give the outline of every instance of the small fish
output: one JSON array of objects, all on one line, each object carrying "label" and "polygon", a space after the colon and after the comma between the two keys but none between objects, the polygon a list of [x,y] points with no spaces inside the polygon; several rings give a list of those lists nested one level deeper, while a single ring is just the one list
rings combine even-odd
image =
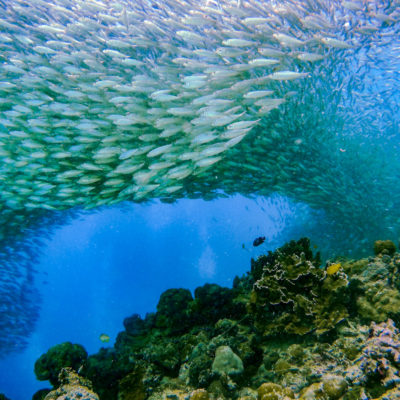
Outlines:
[{"label": "small fish", "polygon": [[330,265],[329,265],[326,270],[327,274],[329,275],[333,275],[339,271],[341,267],[341,263],[335,263]]},{"label": "small fish", "polygon": [[110,336],[104,333],[102,333],[99,337],[100,340],[104,343],[108,343],[110,340]]},{"label": "small fish", "polygon": [[262,244],[263,244],[266,239],[266,237],[265,236],[261,236],[257,238],[253,241],[253,246],[256,247],[261,245]]},{"label": "small fish", "polygon": [[255,43],[251,41],[243,39],[237,38],[232,38],[223,41],[222,44],[226,46],[237,47],[248,47],[254,45],[255,45]]},{"label": "small fish", "polygon": [[295,79],[302,78],[309,76],[307,73],[302,73],[294,71],[278,71],[280,72],[275,72],[267,76],[269,79],[281,81],[287,80],[291,80]]},{"label": "small fish", "polygon": [[302,53],[301,53],[296,56],[299,60],[304,61],[312,62],[319,61],[323,59],[324,59],[324,55],[319,54],[315,53],[310,53],[304,52]]},{"label": "small fish", "polygon": [[319,40],[324,44],[335,48],[345,49],[349,49],[353,47],[353,45],[347,42],[333,38],[329,37],[323,37]]},{"label": "small fish", "polygon": [[301,46],[305,44],[304,42],[294,37],[281,33],[276,33],[272,36],[283,46],[292,47]]}]

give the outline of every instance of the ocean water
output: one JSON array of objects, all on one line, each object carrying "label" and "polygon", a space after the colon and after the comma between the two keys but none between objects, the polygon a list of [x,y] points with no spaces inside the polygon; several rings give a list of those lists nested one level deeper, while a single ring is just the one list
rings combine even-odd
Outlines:
[{"label": "ocean water", "polygon": [[[336,256],[359,257],[371,254],[375,239],[398,240],[400,215],[399,164],[400,90],[400,3],[396,0],[287,0],[278,2],[270,0],[170,0],[160,1],[0,0],[0,330],[0,391],[15,400],[28,398],[42,383],[34,382],[33,362],[50,347],[65,340],[83,344],[90,354],[113,343],[125,317],[154,311],[161,293],[169,288],[184,287],[192,290],[208,281],[230,287],[235,276],[250,270],[250,260],[289,241],[306,235],[321,253],[323,262]],[[253,247],[254,238],[266,236],[263,246]],[[102,333],[111,336],[108,345],[99,340]]]},{"label": "ocean water", "polygon": [[[0,361],[0,390],[13,400],[30,398],[37,390],[48,387],[49,383],[37,381],[33,371],[34,362],[52,346],[67,341],[82,344],[89,353],[96,353],[102,346],[111,347],[123,326],[123,319],[137,312],[144,317],[146,313],[155,311],[160,294],[171,287],[188,288],[192,291],[207,281],[230,287],[235,276],[244,274],[248,269],[251,257],[256,257],[267,250],[272,250],[292,238],[303,223],[303,217],[296,215],[299,211],[307,212],[303,205],[295,205],[278,196],[268,201],[262,199],[252,200],[237,196],[232,198],[209,202],[198,200],[181,200],[176,204],[125,205],[125,209],[114,207],[77,219],[55,231],[51,238],[44,243],[42,254],[36,266],[35,284],[41,295],[39,320],[30,334],[28,345],[24,350],[10,354]],[[253,238],[266,235],[266,242],[260,249],[252,246]],[[99,337],[103,332],[111,337],[110,344],[101,342]]]}]

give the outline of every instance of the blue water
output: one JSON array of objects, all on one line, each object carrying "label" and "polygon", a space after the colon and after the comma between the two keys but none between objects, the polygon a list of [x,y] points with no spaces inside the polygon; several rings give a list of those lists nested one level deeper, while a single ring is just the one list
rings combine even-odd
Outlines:
[{"label": "blue water", "polygon": [[[82,344],[89,353],[94,353],[102,346],[112,346],[118,332],[123,330],[122,320],[136,312],[144,316],[146,312],[155,311],[159,295],[165,290],[172,287],[184,287],[193,290],[206,282],[214,282],[224,286],[231,286],[233,278],[246,272],[250,267],[250,259],[279,245],[290,238],[290,228],[298,223],[297,207],[278,197],[269,202],[258,199],[252,200],[237,196],[232,198],[209,202],[198,200],[182,200],[175,204],[164,204],[156,202],[149,205],[129,205],[123,209],[116,207],[82,217],[57,230],[48,241],[38,266],[36,280],[42,296],[42,305],[38,324],[30,339],[28,348],[24,352],[11,355],[0,361],[0,390],[13,400],[25,400],[30,398],[36,390],[51,386],[46,382],[36,381],[33,371],[34,361],[51,346],[66,341]],[[267,237],[265,244],[255,249],[251,242],[261,234]],[[103,344],[98,338],[104,332],[112,338],[108,344]]]}]

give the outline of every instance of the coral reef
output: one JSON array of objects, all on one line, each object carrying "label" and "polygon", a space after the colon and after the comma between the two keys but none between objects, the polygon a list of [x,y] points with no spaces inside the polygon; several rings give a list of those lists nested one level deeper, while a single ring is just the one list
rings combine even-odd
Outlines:
[{"label": "coral reef", "polygon": [[37,361],[35,368],[38,378],[47,379],[59,390],[63,390],[55,379],[62,368],[68,366],[78,369],[82,377],[91,381],[94,390],[102,400],[250,400],[379,400],[400,398],[400,334],[396,326],[400,326],[400,254],[382,250],[376,256],[358,260],[334,259],[322,266],[319,254],[313,255],[308,238],[289,243],[277,250],[252,261],[250,273],[235,278],[232,289],[212,284],[206,284],[196,289],[194,296],[186,289],[170,289],[162,294],[155,313],[149,313],[143,320],[137,313],[124,320],[125,330],[118,335],[114,348],[102,349],[96,354],[87,357],[83,348],[66,342],[52,348]]},{"label": "coral reef", "polygon": [[393,257],[386,255],[381,255],[377,257],[359,260],[352,262],[344,263],[343,268],[349,278],[351,291],[353,298],[352,304],[356,306],[354,312],[366,323],[373,321],[378,322],[382,322],[390,318],[396,322],[400,321],[400,257],[397,252]]},{"label": "coral reef", "polygon": [[212,364],[212,372],[218,375],[225,375],[229,376],[238,375],[242,374],[244,369],[242,360],[240,358],[237,354],[235,354],[229,346],[221,346],[216,349],[215,356],[214,360]]},{"label": "coral reef", "polygon": [[161,295],[157,306],[156,323],[157,328],[162,329],[167,334],[178,334],[187,330],[190,325],[190,309],[193,299],[190,291],[186,289],[168,289]]},{"label": "coral reef", "polygon": [[52,347],[36,361],[34,368],[35,374],[38,380],[49,380],[53,386],[57,386],[58,382],[58,376],[62,368],[70,367],[76,370],[83,366],[88,356],[86,351],[81,345],[68,342],[62,343]]},{"label": "coral reef", "polygon": [[134,370],[134,369],[126,360],[123,356],[118,354],[114,349],[107,349],[103,348],[96,354],[89,356],[83,370],[86,377],[93,383],[96,393],[98,393],[101,399],[113,399],[117,397],[119,388],[118,387],[118,382]]},{"label": "coral reef", "polygon": [[51,389],[40,389],[33,395],[32,400],[44,400],[46,396],[50,391],[51,393]]},{"label": "coral reef", "polygon": [[386,254],[392,256],[393,256],[396,250],[396,247],[394,243],[390,240],[378,240],[374,242],[374,251],[375,255]]},{"label": "coral reef", "polygon": [[319,267],[319,254],[314,259],[307,239],[302,239],[297,242],[293,241],[267,256],[261,257],[253,264],[252,271],[256,280],[252,289],[249,311],[254,314],[259,328],[263,330],[265,334],[272,335],[285,331],[290,334],[305,334],[314,330],[320,334],[332,329],[336,324],[346,318],[348,314],[346,305],[348,280],[346,275],[338,270],[335,274],[329,274]]},{"label": "coral reef", "polygon": [[66,367],[61,370],[58,377],[60,386],[56,390],[49,392],[46,396],[44,400],[99,400],[99,397],[92,390],[92,386],[90,381],[81,377],[71,368]]},{"label": "coral reef", "polygon": [[388,387],[392,387],[400,384],[400,336],[399,331],[395,326],[393,321],[389,319],[387,322],[379,324],[372,322],[369,331],[368,337],[364,344],[361,355],[356,362],[347,372],[348,377],[356,384],[372,387],[375,392],[383,391]]},{"label": "coral reef", "polygon": [[257,392],[258,394],[257,400],[285,400],[294,399],[294,393],[290,389],[286,388],[274,383],[266,382],[259,387]]}]

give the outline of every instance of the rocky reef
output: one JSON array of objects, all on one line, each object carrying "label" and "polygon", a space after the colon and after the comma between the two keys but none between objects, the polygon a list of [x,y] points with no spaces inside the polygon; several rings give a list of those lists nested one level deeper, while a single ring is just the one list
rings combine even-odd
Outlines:
[{"label": "rocky reef", "polygon": [[[307,237],[290,243],[251,262],[251,270],[244,276],[235,278],[232,289],[213,284],[207,284],[196,289],[194,295],[186,289],[169,289],[161,295],[156,312],[147,314],[143,319],[137,313],[124,320],[125,331],[119,333],[114,348],[104,348],[89,357],[81,345],[63,343],[53,347],[35,363],[35,372],[38,380],[49,380],[54,390],[38,392],[33,399],[73,399],[77,398],[111,400],[293,400],[383,400],[400,399],[400,255],[391,241],[380,241],[375,243],[373,256],[359,260],[335,259],[322,264],[319,254],[314,255]],[[75,397],[73,390],[78,390],[81,397]]]},{"label": "rocky reef", "polygon": [[44,400],[99,400],[99,398],[92,390],[92,385],[90,381],[80,376],[70,368],[66,367],[61,369],[58,377],[58,381],[59,385],[57,389],[51,391],[45,396]]}]

